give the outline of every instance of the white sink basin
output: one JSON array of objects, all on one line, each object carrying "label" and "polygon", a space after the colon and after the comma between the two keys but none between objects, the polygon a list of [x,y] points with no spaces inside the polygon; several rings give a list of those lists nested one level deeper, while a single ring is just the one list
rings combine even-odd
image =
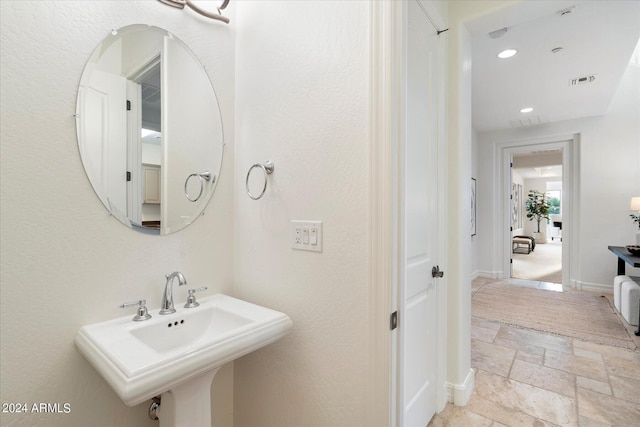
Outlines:
[{"label": "white sink basin", "polygon": [[139,322],[132,321],[132,315],[82,327],[75,337],[76,346],[128,406],[133,406],[184,384],[200,374],[213,370],[226,363],[271,343],[285,335],[293,324],[288,315],[224,295],[219,294],[199,300],[200,306],[187,309],[176,303],[177,312],[169,315],[159,315],[157,310],[151,311],[152,319]]}]

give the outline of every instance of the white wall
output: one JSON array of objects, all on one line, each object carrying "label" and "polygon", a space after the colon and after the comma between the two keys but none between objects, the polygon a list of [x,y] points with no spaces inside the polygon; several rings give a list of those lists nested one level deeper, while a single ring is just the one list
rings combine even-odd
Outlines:
[{"label": "white wall", "polygon": [[[637,65],[629,65],[605,116],[481,134],[479,144],[480,178],[489,184],[486,188],[493,202],[490,208],[482,211],[479,223],[487,227],[490,235],[500,235],[501,224],[493,220],[502,203],[496,198],[501,184],[498,179],[496,160],[496,144],[514,141],[557,141],[577,133],[580,144],[576,187],[578,192],[574,207],[577,211],[577,234],[571,240],[576,247],[572,252],[572,283],[578,287],[598,289],[610,289],[616,272],[616,257],[608,251],[607,246],[633,243],[636,229],[630,219],[628,209],[631,197],[640,194],[640,98],[640,72]],[[479,269],[488,273],[501,273],[498,247],[493,250],[483,252],[479,261]],[[627,268],[628,273],[638,275],[637,270]],[[568,202],[567,195],[563,195],[563,202]],[[563,227],[568,220],[563,217]]]},{"label": "white wall", "polygon": [[[618,88],[607,115],[597,120],[592,127],[581,134],[580,217],[580,273],[578,280],[587,286],[593,284],[606,284],[612,287],[612,278],[616,272],[616,258],[607,249],[607,245],[619,245],[634,244],[635,234],[638,230],[629,217],[629,206],[631,197],[640,195],[640,67],[636,64],[628,67]],[[640,270],[627,268],[627,271],[639,276]]]},{"label": "white wall", "polygon": [[[1,151],[0,238],[1,286],[1,402],[70,403],[70,414],[1,414],[2,426],[20,425],[53,427],[118,426],[158,426],[147,417],[148,403],[128,409],[73,345],[74,335],[82,325],[125,315],[119,304],[145,297],[152,308],[159,306],[166,273],[182,270],[191,286],[208,285],[209,293],[230,292],[232,283],[233,221],[234,37],[230,27],[151,1],[128,2],[104,1],[0,1],[1,37]],[[228,145],[221,179],[206,214],[180,233],[159,237],[135,233],[110,217],[89,184],[81,163],[76,140],[74,113],[78,86],[84,65],[95,46],[114,28],[142,22],[166,28],[187,43],[207,67],[219,97]],[[216,381],[216,421],[222,426],[232,426],[232,369],[224,369]],[[186,288],[174,291],[177,302],[186,300]]]},{"label": "white wall", "polygon": [[[473,379],[470,369],[470,343],[471,279],[476,270],[476,257],[480,248],[481,237],[487,230],[483,230],[478,222],[477,235],[472,239],[470,235],[470,179],[474,170],[475,137],[471,121],[471,75],[472,71],[471,54],[471,37],[464,23],[479,16],[510,3],[509,1],[450,1],[448,14],[450,31],[446,32],[448,40],[448,91],[447,95],[448,117],[447,129],[448,135],[447,189],[448,195],[447,207],[449,216],[447,234],[448,238],[447,325],[447,354],[448,358],[447,378],[455,393],[464,390],[468,393],[473,390]],[[478,213],[485,207],[485,184],[478,175]],[[457,396],[453,399],[462,404],[468,399],[469,395]]]},{"label": "white wall", "polygon": [[[361,426],[365,423],[367,374],[369,251],[368,220],[369,162],[369,3],[364,1],[335,3],[323,1],[289,1],[257,2],[244,1],[237,4],[237,121],[235,291],[240,297],[287,313],[293,319],[293,330],[279,342],[235,361],[235,426]],[[290,246],[289,224],[291,220],[323,220],[323,253],[293,251]],[[274,161],[275,169],[263,200],[255,201],[246,196],[244,179],[250,164],[268,159]]]},{"label": "white wall", "polygon": [[[448,139],[447,186],[448,236],[447,326],[448,332],[447,347],[448,358],[447,375],[450,383],[460,388],[473,389],[472,380],[470,386],[470,327],[472,263],[458,262],[462,259],[468,259],[472,252],[470,230],[470,197],[472,142],[471,111],[471,57],[470,36],[464,25],[458,25],[459,11],[454,11],[450,16],[450,24],[453,30],[448,39],[450,52],[448,68],[450,72],[448,126]],[[456,399],[461,402],[466,399]]]}]

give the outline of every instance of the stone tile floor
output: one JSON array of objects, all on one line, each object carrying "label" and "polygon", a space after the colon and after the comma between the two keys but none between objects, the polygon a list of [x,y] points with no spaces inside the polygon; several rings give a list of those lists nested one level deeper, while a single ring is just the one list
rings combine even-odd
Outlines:
[{"label": "stone tile floor", "polygon": [[[475,390],[466,407],[458,407],[448,404],[443,412],[433,418],[429,426],[493,427],[512,426],[573,426],[596,427],[607,426],[640,427],[640,352],[600,345],[569,338],[513,327],[490,321],[472,319],[472,368],[476,369]],[[474,292],[477,284],[474,280]]]}]

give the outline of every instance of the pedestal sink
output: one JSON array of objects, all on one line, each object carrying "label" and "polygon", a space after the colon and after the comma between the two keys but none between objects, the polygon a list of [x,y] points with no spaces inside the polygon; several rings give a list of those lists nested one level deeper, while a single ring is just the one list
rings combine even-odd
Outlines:
[{"label": "pedestal sink", "polygon": [[210,427],[210,386],[215,374],[220,366],[277,340],[286,334],[293,324],[290,318],[282,313],[224,295],[220,294],[200,299],[200,306],[188,309],[182,308],[170,315],[159,315],[156,310],[151,312],[153,318],[135,323],[130,316],[82,327],[76,336],[75,343],[80,351],[128,406],[134,406],[160,394],[164,398],[159,417],[161,427]]}]

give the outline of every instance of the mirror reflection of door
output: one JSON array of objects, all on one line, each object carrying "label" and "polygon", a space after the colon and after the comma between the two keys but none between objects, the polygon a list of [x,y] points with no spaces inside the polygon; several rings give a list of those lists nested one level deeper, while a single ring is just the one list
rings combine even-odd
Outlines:
[{"label": "mirror reflection of door", "polygon": [[97,188],[97,194],[114,216],[126,219],[127,207],[126,193],[121,184],[126,172],[126,164],[120,160],[126,158],[127,123],[126,116],[123,112],[127,94],[127,83],[126,79],[116,74],[100,70],[95,70],[90,84],[86,86],[83,96],[80,100],[80,107],[83,112],[79,117],[78,126],[78,136],[89,143],[80,147],[83,161],[88,164],[87,173],[91,181],[102,188]]},{"label": "mirror reflection of door", "polygon": [[162,177],[162,145],[161,72],[161,56],[157,56],[134,73],[130,78],[128,121],[129,132],[128,145],[128,169],[129,173],[128,192],[128,217],[144,227],[160,229],[161,225]]}]

